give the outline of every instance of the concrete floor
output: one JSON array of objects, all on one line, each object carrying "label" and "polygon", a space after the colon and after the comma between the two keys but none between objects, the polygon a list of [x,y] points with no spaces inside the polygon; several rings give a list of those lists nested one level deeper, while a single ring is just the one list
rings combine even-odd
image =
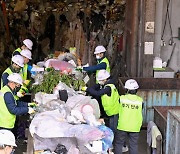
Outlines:
[{"label": "concrete floor", "polygon": [[[147,152],[147,143],[146,139],[147,135],[147,131],[143,129],[142,131],[141,129],[139,140],[139,149],[138,147],[139,153],[137,154],[146,154]],[[16,149],[15,154],[25,154],[26,150],[26,144],[22,144],[22,140],[21,142],[16,144],[18,144],[18,147]],[[123,153],[125,154],[129,154],[129,152],[125,152],[127,153]]]}]

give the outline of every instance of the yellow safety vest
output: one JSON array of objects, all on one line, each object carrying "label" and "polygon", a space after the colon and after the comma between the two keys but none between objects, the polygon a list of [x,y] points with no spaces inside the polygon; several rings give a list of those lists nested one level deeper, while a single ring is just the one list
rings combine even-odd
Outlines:
[{"label": "yellow safety vest", "polygon": [[120,102],[119,113],[119,117],[117,129],[120,130],[130,132],[139,132],[142,125],[143,118],[142,117],[142,107],[143,99],[137,95],[127,94],[125,95],[120,96]]},{"label": "yellow safety vest", "polygon": [[[97,63],[99,64],[103,62],[107,63],[106,64],[106,71],[110,73],[110,67],[108,59],[106,57],[104,58],[99,62]],[[101,70],[97,70],[96,73],[96,80],[97,78],[98,72]],[[98,83],[97,79],[96,82],[97,83]]]},{"label": "yellow safety vest", "polygon": [[24,64],[24,66],[20,71],[21,77],[22,75],[23,80],[27,80],[28,66],[28,64]]},{"label": "yellow safety vest", "polygon": [[102,96],[101,95],[102,105],[104,109],[104,110],[108,116],[110,116],[115,115],[119,113],[119,94],[114,84],[108,84],[104,87],[109,86],[111,89],[111,96],[109,96],[106,94]]},{"label": "yellow safety vest", "polygon": [[22,51],[21,48],[17,48],[13,53],[14,55],[14,52],[18,51],[20,53]]},{"label": "yellow safety vest", "polygon": [[[2,73],[3,76],[4,73],[8,73],[9,75],[14,73],[12,71],[9,67]],[[1,77],[1,90],[3,86],[3,81]]]},{"label": "yellow safety vest", "polygon": [[16,119],[16,115],[10,113],[8,110],[4,100],[4,95],[6,92],[10,92],[12,93],[11,89],[7,86],[5,86],[1,89],[0,94],[0,127],[5,128],[11,129],[14,128],[15,121]]}]

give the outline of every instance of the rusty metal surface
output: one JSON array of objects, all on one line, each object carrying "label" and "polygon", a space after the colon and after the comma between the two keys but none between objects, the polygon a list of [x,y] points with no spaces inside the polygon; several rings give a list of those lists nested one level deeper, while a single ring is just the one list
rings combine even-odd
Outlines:
[{"label": "rusty metal surface", "polygon": [[152,107],[154,108],[154,121],[157,126],[159,129],[162,135],[162,142],[163,140],[162,144],[163,142],[162,146],[163,144],[162,150],[163,148],[163,153],[165,153],[166,149],[166,141],[168,140],[167,131],[167,114],[169,110],[180,110],[180,106],[156,106]]},{"label": "rusty metal surface", "polygon": [[180,152],[180,148],[179,143],[180,145],[180,135],[179,137],[180,133],[180,110],[170,110],[168,113],[167,120],[167,124],[166,141],[166,153],[169,154],[179,154]]},{"label": "rusty metal surface", "polygon": [[125,60],[127,65],[127,69],[128,73],[134,76],[136,75],[137,57],[137,52],[136,54],[137,47],[137,43],[138,25],[137,19],[138,17],[138,0],[127,0],[126,3],[126,11],[125,28],[124,32],[125,42],[124,40]]},{"label": "rusty metal surface", "polygon": [[[132,78],[135,79],[137,81],[140,87],[140,89],[150,89],[155,90],[153,89],[162,90],[176,90],[174,89],[180,90],[180,79],[178,78]],[[123,83],[125,83],[125,81],[129,78],[120,78]]]},{"label": "rusty metal surface", "polygon": [[159,115],[162,116],[163,119],[167,121],[167,115],[168,111],[173,109],[174,110],[180,110],[180,106],[155,106],[154,109],[157,113],[158,112]]}]

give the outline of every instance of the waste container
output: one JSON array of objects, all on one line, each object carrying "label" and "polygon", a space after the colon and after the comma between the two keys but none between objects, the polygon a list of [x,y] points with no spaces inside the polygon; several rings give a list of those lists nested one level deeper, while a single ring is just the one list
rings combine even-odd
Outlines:
[{"label": "waste container", "polygon": [[167,123],[166,140],[166,154],[179,154],[180,152],[180,145],[179,147],[180,143],[180,110],[169,110],[168,112],[167,119]]},{"label": "waste container", "polygon": [[156,106],[152,107],[154,108],[154,123],[156,124],[160,131],[162,135],[162,141],[163,153],[165,153],[166,149],[166,145],[167,137],[166,139],[167,125],[167,114],[169,110],[180,110],[180,106]]}]

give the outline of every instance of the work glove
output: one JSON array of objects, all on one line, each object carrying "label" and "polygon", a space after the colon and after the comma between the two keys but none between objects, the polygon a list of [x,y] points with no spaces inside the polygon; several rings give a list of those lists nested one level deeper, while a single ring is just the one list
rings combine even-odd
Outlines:
[{"label": "work glove", "polygon": [[37,107],[39,105],[37,103],[33,102],[27,104],[29,105],[27,106],[32,107]]},{"label": "work glove", "polygon": [[30,84],[31,80],[24,80],[24,82],[23,82],[25,86],[28,86]]},{"label": "work glove", "polygon": [[89,67],[89,63],[86,64],[81,67]]},{"label": "work glove", "polygon": [[82,66],[78,66],[77,65],[76,70],[82,72],[83,71],[83,67]]},{"label": "work glove", "polygon": [[20,91],[22,91],[26,93],[30,92],[29,91],[27,87],[23,85],[23,87],[22,85]]},{"label": "work glove", "polygon": [[85,87],[84,85],[81,89],[82,91],[86,91],[87,89],[86,85]]},{"label": "work glove", "polygon": [[21,91],[17,92],[17,95],[19,98],[24,97],[25,93],[26,92],[19,92]]},{"label": "work glove", "polygon": [[28,107],[28,113],[31,114],[35,113],[35,111],[32,107]]}]

